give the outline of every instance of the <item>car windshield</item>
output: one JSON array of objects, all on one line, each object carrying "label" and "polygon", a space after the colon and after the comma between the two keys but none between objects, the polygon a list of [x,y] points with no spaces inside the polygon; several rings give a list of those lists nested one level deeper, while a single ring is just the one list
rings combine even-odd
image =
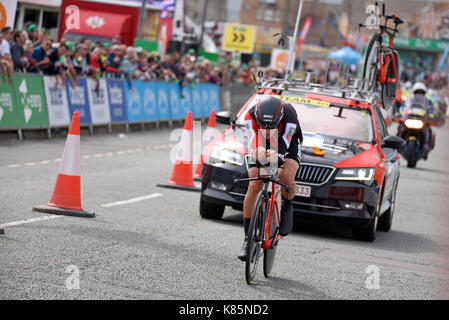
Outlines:
[{"label": "car windshield", "polygon": [[[331,104],[320,101],[293,97],[293,99],[301,99],[307,103],[299,103],[292,100],[288,101],[296,110],[301,128],[304,133],[311,133],[365,142],[371,142],[374,138],[374,132],[370,110],[354,107],[347,107],[335,106]],[[244,117],[251,107],[255,105],[261,96],[256,96],[247,106],[243,112],[239,116],[236,123],[244,125]]]}]

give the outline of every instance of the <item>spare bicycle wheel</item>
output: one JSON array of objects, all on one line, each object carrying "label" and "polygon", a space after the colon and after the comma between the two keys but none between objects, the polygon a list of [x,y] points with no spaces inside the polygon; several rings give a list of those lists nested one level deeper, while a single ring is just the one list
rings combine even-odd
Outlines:
[{"label": "spare bicycle wheel", "polygon": [[[394,62],[393,64],[393,60],[389,60],[387,68],[387,80],[385,84],[382,84],[382,89],[381,87],[382,93],[381,95],[382,99],[382,103],[386,111],[392,106],[395,99],[398,85],[399,77],[399,56],[397,51],[393,51]],[[394,79],[394,81],[389,81],[390,79]],[[396,66],[396,71],[394,70]]]}]

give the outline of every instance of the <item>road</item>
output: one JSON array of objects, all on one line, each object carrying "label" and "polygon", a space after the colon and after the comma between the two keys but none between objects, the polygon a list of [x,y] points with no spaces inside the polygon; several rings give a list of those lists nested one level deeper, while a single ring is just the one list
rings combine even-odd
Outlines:
[{"label": "road", "polygon": [[0,299],[449,299],[449,169],[447,165],[449,156],[449,125],[436,129],[437,144],[428,161],[419,161],[417,169],[407,169],[403,160],[392,230],[387,233],[378,232],[376,242],[368,243],[352,240],[349,227],[321,225],[296,221],[294,232],[280,242],[272,278],[264,279],[261,268],[255,285],[247,286],[244,276],[244,264],[236,258],[243,239],[241,212],[226,208],[223,221],[203,220],[198,213],[199,193],[160,188],[155,184],[168,182],[172,169],[169,157],[173,144],[169,139],[171,130],[166,128],[131,133],[125,136],[102,134],[81,137],[81,188],[83,209],[96,212],[94,220],[32,212],[31,207],[49,202],[66,139],[12,141],[0,141],[0,183],[1,191],[0,228],[5,228],[5,234],[0,236]]}]

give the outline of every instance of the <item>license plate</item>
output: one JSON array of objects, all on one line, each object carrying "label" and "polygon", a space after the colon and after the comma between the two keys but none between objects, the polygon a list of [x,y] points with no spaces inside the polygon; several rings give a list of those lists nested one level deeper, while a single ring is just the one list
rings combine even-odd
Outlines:
[{"label": "license plate", "polygon": [[295,195],[297,196],[309,198],[311,195],[311,189],[313,189],[309,186],[300,185],[296,185],[296,191]]}]

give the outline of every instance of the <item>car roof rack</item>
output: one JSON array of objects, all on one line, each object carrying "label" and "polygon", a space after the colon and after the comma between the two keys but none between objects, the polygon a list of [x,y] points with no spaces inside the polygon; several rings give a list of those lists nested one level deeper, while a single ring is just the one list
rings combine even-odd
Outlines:
[{"label": "car roof rack", "polygon": [[[326,96],[362,101],[370,104],[381,100],[377,93],[373,92],[364,91],[364,79],[356,78],[350,78],[346,75],[343,86],[331,86],[326,81],[322,83],[316,81],[319,77],[318,73],[304,72],[305,76],[301,78],[293,78],[289,79],[277,78],[266,78],[264,72],[258,71],[257,86],[257,90],[266,89],[270,90],[295,92],[304,94],[309,93],[314,93]],[[328,70],[325,74],[324,80],[327,80]],[[314,78],[315,82],[311,80]]]}]

